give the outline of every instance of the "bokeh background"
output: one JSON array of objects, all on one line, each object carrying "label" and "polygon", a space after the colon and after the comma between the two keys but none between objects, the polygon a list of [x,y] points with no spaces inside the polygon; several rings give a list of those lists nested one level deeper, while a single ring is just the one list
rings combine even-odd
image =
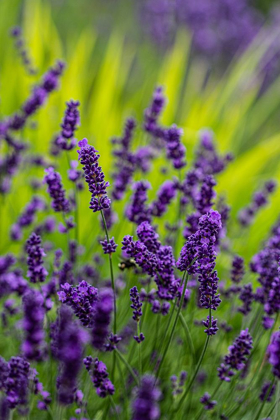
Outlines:
[{"label": "bokeh background", "polygon": [[[81,126],[78,132],[78,139],[85,137],[100,151],[103,168],[109,179],[111,164],[111,137],[120,134],[126,117],[135,116],[141,128],[144,109],[148,106],[155,85],[163,85],[168,102],[161,121],[167,125],[175,123],[184,129],[183,140],[187,148],[187,158],[190,163],[200,130],[207,127],[214,131],[218,149],[222,152],[232,152],[235,158],[226,171],[218,177],[217,191],[224,194],[232,209],[232,217],[235,218],[240,208],[249,203],[253,192],[268,178],[280,179],[280,133],[279,128],[280,100],[279,57],[280,43],[279,14],[276,1],[219,0],[214,4],[209,0],[190,1],[180,0],[140,0],[136,2],[117,0],[25,0],[1,0],[0,5],[0,100],[1,119],[18,109],[42,74],[58,59],[64,60],[67,66],[59,90],[52,94],[46,104],[21,134],[29,144],[31,152],[46,154],[50,148],[50,142],[59,129],[66,101],[72,98],[81,101]],[[9,241],[9,227],[33,193],[27,181],[35,176],[43,178],[43,168],[30,168],[26,165],[26,176],[14,176],[11,194],[1,202],[2,248],[18,247]],[[255,225],[246,231],[246,241],[237,234],[234,242],[235,252],[241,252],[248,260],[258,250],[260,242],[278,217],[280,194],[277,189],[268,206],[258,214]],[[16,24],[22,28],[24,40],[35,74],[30,76],[26,71],[16,50],[10,31]],[[82,241],[86,245],[89,229],[94,230],[92,216],[87,209],[88,198],[86,190],[82,194],[80,216],[83,220]],[[162,174],[161,167],[165,162],[158,160],[149,176],[153,183],[152,198],[159,184],[170,175]],[[139,131],[134,141],[135,147],[148,141]],[[67,186],[67,162],[62,159],[58,164],[65,168],[64,182]],[[113,235],[118,238],[117,226]],[[76,158],[74,150],[70,158]]]}]

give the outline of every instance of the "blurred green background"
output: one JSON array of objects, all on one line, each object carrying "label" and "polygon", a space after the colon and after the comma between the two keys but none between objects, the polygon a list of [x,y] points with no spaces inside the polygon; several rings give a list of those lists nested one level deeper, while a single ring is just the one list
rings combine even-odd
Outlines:
[{"label": "blurred green background", "polygon": [[[259,65],[267,50],[269,42],[279,35],[275,32],[269,40],[261,32],[243,55],[233,59],[223,74],[211,73],[205,86],[208,69],[207,62],[190,54],[191,36],[186,30],[180,29],[173,44],[164,49],[157,48],[142,34],[135,18],[135,9],[130,1],[88,1],[1,0],[0,5],[0,77],[1,119],[18,109],[39,77],[59,58],[64,59],[68,66],[62,78],[60,90],[51,95],[46,105],[34,117],[38,128],[26,127],[21,135],[28,141],[32,152],[47,153],[54,134],[58,132],[65,107],[65,101],[72,98],[81,101],[81,126],[78,132],[78,139],[85,137],[101,152],[101,162],[107,177],[110,177],[111,159],[110,137],[121,134],[125,118],[131,115],[136,117],[141,127],[144,108],[149,104],[154,87],[159,84],[164,86],[168,102],[161,121],[165,124],[175,123],[184,129],[184,141],[187,147],[187,158],[190,163],[200,128],[207,127],[214,130],[219,151],[232,151],[236,158],[226,171],[218,177],[217,191],[226,195],[234,218],[239,209],[250,201],[252,192],[270,177],[280,180],[279,155],[280,151],[279,113],[280,109],[280,78],[276,79],[262,96],[258,93],[262,82],[259,72]],[[280,192],[273,194],[272,203],[259,213],[253,228],[248,229],[246,242],[237,236],[234,247],[249,259],[258,248],[260,242],[267,234],[269,228],[277,218],[280,201]],[[33,193],[22,176],[16,176],[13,183],[12,192],[2,206],[2,240],[4,248],[9,246],[8,231],[10,226]],[[9,31],[13,25],[20,25],[33,63],[38,72],[36,76],[27,75],[15,50]],[[87,225],[93,223],[94,218],[88,210],[88,192],[82,192],[80,216],[83,220],[83,234],[87,237]],[[161,181],[175,174],[162,175],[159,170],[162,162],[157,162],[151,175],[153,186],[152,197]],[[58,163],[66,186],[66,161],[63,157]],[[26,168],[28,178],[35,175],[43,178],[43,171]],[[135,146],[147,141],[139,134],[135,140]],[[265,9],[269,2],[259,2],[259,7]],[[72,151],[70,156],[76,160],[76,152]]]}]

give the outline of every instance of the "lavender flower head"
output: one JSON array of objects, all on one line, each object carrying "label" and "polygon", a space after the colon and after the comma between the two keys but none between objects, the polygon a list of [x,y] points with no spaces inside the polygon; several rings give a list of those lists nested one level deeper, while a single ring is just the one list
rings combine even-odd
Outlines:
[{"label": "lavender flower head", "polygon": [[52,207],[55,212],[62,212],[66,213],[70,210],[70,205],[69,201],[65,198],[65,191],[62,186],[61,177],[59,173],[54,171],[54,167],[50,167],[45,170],[46,174],[44,178],[44,182],[48,185],[47,191],[52,199]]},{"label": "lavender flower head", "polygon": [[26,250],[28,255],[27,262],[28,268],[27,277],[30,279],[31,283],[44,282],[46,277],[48,273],[46,269],[44,268],[43,263],[43,257],[46,256],[43,249],[40,245],[41,245],[41,240],[40,236],[39,236],[34,233],[32,233],[26,243]]},{"label": "lavender flower head", "polygon": [[109,327],[111,319],[111,314],[113,310],[113,295],[111,289],[105,288],[99,292],[99,299],[95,307],[95,311],[93,317],[92,341],[92,345],[98,350],[102,350],[109,334]]},{"label": "lavender flower head", "polygon": [[154,91],[152,101],[150,106],[145,110],[144,117],[144,129],[149,133],[151,133],[155,135],[157,134],[158,124],[158,119],[164,107],[166,100],[163,94],[163,89],[159,85]]},{"label": "lavender flower head", "polygon": [[95,212],[105,209],[110,208],[110,200],[107,196],[106,190],[109,185],[109,182],[105,181],[105,177],[101,167],[99,166],[98,162],[100,156],[97,151],[93,146],[89,145],[87,139],[84,139],[78,143],[80,150],[78,150],[79,158],[80,161],[83,166],[83,170],[85,175],[85,180],[89,186],[89,190],[91,194],[90,208]]},{"label": "lavender flower head", "polygon": [[44,312],[45,312],[43,307],[44,301],[43,297],[39,291],[33,290],[29,290],[23,297],[23,309],[24,313],[23,324],[23,329],[25,332],[25,341],[23,342],[22,349],[23,355],[29,360],[42,360],[44,356],[44,328],[43,324],[44,320]]},{"label": "lavender flower head", "polygon": [[57,379],[58,397],[59,402],[64,405],[71,404],[74,400],[74,392],[77,388],[77,383],[78,375],[82,365],[83,348],[87,340],[87,334],[79,328],[77,324],[73,322],[71,310],[65,306],[61,306],[59,317],[52,329],[52,334],[53,340],[52,347],[55,357],[60,361],[60,374]]},{"label": "lavender flower head", "polygon": [[232,282],[237,283],[237,284],[240,283],[244,275],[244,262],[243,258],[237,255],[235,255],[232,262],[231,278]]},{"label": "lavender flower head", "polygon": [[61,127],[62,128],[61,133],[57,140],[58,146],[63,150],[71,150],[75,147],[76,143],[74,137],[76,129],[80,122],[80,117],[78,108],[80,104],[79,101],[72,100],[67,103],[67,107]]},{"label": "lavender flower head", "polygon": [[251,350],[253,347],[253,341],[251,336],[247,329],[241,331],[240,335],[236,338],[234,342],[229,348],[229,353],[224,357],[224,361],[218,369],[218,375],[221,380],[228,382],[230,382],[231,378],[234,374],[234,370],[239,371],[243,369],[248,356],[250,355]]},{"label": "lavender flower head", "polygon": [[280,378],[280,331],[276,331],[278,332],[273,333],[271,339],[271,341],[267,349],[267,353],[269,358],[269,363],[271,364],[272,368],[272,372],[279,380]]},{"label": "lavender flower head", "polygon": [[147,191],[151,188],[150,184],[146,181],[140,181],[133,184],[132,188],[134,192],[130,200],[130,202],[125,211],[127,218],[132,222],[139,224],[145,221],[150,221],[151,217],[150,214],[150,210],[146,207],[146,202],[148,198],[147,195]]},{"label": "lavender flower head", "polygon": [[175,169],[180,169],[187,165],[185,159],[186,150],[185,146],[181,143],[181,138],[183,134],[183,130],[179,128],[174,124],[169,128],[164,131],[164,139],[166,144],[167,158],[171,160]]},{"label": "lavender flower head", "polygon": [[271,402],[272,400],[272,398],[275,392],[276,386],[269,381],[264,383],[261,389],[261,394],[260,392],[259,399],[263,402]]},{"label": "lavender flower head", "polygon": [[160,412],[158,404],[161,394],[160,390],[154,385],[155,380],[153,376],[149,375],[144,375],[141,380],[140,386],[137,391],[136,397],[132,405],[133,414],[132,417],[133,420],[144,420],[142,419],[151,420],[156,420],[160,418]]},{"label": "lavender flower head", "polygon": [[102,246],[104,254],[111,254],[115,252],[118,245],[115,243],[114,238],[113,236],[112,238],[110,238],[108,242],[106,238],[104,241],[100,241],[100,243]]},{"label": "lavender flower head", "polygon": [[153,216],[160,217],[164,214],[167,210],[168,205],[170,204],[176,195],[177,191],[175,186],[175,182],[167,180],[161,186],[157,194],[157,198],[151,205],[151,212]]},{"label": "lavender flower head", "polygon": [[83,361],[86,368],[90,375],[93,384],[96,389],[96,392],[99,397],[104,398],[108,395],[112,395],[116,392],[114,386],[107,376],[109,376],[106,365],[101,361],[97,358],[93,359],[90,355],[83,360]]},{"label": "lavender flower head", "polygon": [[78,286],[71,286],[68,282],[61,285],[62,290],[57,292],[60,301],[73,309],[74,313],[80,320],[82,324],[86,327],[92,327],[93,320],[93,316],[98,298],[98,290],[94,287],[89,284],[85,281],[81,281]]},{"label": "lavender flower head", "polygon": [[217,401],[211,400],[211,398],[210,394],[206,392],[200,399],[200,401],[203,405],[205,410],[211,410],[216,406],[217,402]]}]

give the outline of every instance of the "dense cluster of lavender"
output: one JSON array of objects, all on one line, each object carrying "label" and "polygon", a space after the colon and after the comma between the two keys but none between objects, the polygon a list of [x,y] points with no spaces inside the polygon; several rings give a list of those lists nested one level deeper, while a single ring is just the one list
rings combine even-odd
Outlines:
[{"label": "dense cluster of lavender", "polygon": [[[214,134],[209,130],[200,130],[198,145],[188,167],[182,129],[175,125],[163,126],[160,119],[166,101],[162,87],[157,87],[143,117],[142,129],[148,141],[142,147],[134,147],[136,121],[130,118],[125,123],[123,135],[113,140],[112,186],[100,164],[102,157],[87,138],[76,142],[75,133],[80,122],[79,101],[68,101],[60,132],[51,144],[50,157],[54,161],[45,165],[43,157],[37,156],[35,160],[42,168],[41,178],[37,181],[45,198],[35,195],[19,212],[9,230],[15,253],[4,253],[0,258],[0,284],[3,342],[0,363],[0,417],[4,420],[15,414],[32,418],[54,418],[89,419],[98,414],[120,418],[156,420],[165,412],[166,418],[185,418],[185,410],[190,410],[192,418],[200,418],[200,410],[222,413],[220,418],[230,418],[233,408],[240,419],[254,398],[250,397],[253,386],[259,399],[259,415],[264,405],[275,402],[275,381],[280,379],[280,333],[277,322],[280,309],[280,223],[276,223],[269,238],[258,253],[251,259],[249,268],[242,257],[233,252],[228,231],[230,209],[223,196],[217,197],[215,190],[218,174],[224,171],[233,158],[231,154],[220,155],[216,148]],[[6,199],[10,189],[11,175],[26,176],[21,162],[27,152],[23,141],[14,136],[45,101],[48,94],[56,88],[63,66],[60,62],[43,77],[19,112],[2,120],[0,124],[1,141],[7,146],[7,154],[0,160],[1,194]],[[254,216],[268,202],[277,185],[274,181],[267,181],[262,190],[255,193],[252,202],[239,212],[235,226],[245,236],[245,227],[254,222]],[[158,158],[163,156],[166,163],[163,181],[157,191],[145,178]],[[90,226],[85,226],[82,217],[77,218],[81,196],[89,205]],[[241,389],[248,391],[248,405],[237,404]],[[258,334],[270,337],[269,345],[259,345]],[[81,239],[82,228],[90,240],[96,252]],[[70,167],[65,169],[58,158],[65,153]],[[256,273],[260,288],[246,281]],[[221,269],[219,262],[220,255],[225,259],[227,268]],[[234,394],[231,405],[222,403],[229,400],[228,393]],[[196,390],[196,405],[190,397],[192,390]],[[122,207],[118,204],[124,197],[127,203]],[[205,361],[211,356],[211,368]]]}]

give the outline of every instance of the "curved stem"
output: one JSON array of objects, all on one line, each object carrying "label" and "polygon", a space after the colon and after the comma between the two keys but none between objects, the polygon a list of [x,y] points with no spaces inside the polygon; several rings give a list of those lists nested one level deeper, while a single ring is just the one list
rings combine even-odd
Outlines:
[{"label": "curved stem", "polygon": [[114,352],[118,355],[120,359],[125,365],[131,374],[137,385],[139,385],[139,380],[135,373],[134,372],[132,368],[125,358],[123,356],[118,349],[115,349]]},{"label": "curved stem", "polygon": [[211,336],[207,336],[200,358],[193,376],[190,382],[177,406],[174,410],[174,412],[177,412],[180,408],[185,398],[192,386],[197,374],[199,370],[203,359],[207,349],[210,337]]},{"label": "curved stem", "polygon": [[[182,307],[184,299],[186,289],[188,280],[188,274],[184,283],[183,290],[180,300],[179,308],[178,309],[174,323],[172,327],[171,333],[168,340],[167,344],[166,344],[164,352],[157,371],[156,375],[155,384],[159,376],[159,374],[169,347],[173,337],[175,330],[179,317]],[[183,278],[184,278],[186,272],[185,271]],[[174,307],[176,304],[175,302]]]}]

